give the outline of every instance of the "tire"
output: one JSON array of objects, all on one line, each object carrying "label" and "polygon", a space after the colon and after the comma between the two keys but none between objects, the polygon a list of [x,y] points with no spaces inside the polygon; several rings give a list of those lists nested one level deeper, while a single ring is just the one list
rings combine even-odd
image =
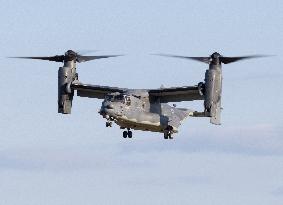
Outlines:
[{"label": "tire", "polygon": [[123,138],[127,138],[128,137],[128,133],[129,132],[125,131],[123,133]]},{"label": "tire", "polygon": [[166,131],[164,134],[164,139],[168,139],[168,133]]}]

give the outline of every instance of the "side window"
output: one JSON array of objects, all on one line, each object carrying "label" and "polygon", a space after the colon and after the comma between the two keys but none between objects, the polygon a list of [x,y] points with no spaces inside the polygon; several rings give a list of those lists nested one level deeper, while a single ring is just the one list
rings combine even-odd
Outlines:
[{"label": "side window", "polygon": [[127,96],[125,97],[126,101],[126,105],[130,106],[131,105],[131,101],[130,96]]},{"label": "side window", "polygon": [[109,101],[113,101],[113,96],[109,95],[106,95],[105,100]]},{"label": "side window", "polygon": [[124,96],[122,95],[117,95],[116,97],[115,95],[115,100],[119,102],[123,102],[124,100]]}]

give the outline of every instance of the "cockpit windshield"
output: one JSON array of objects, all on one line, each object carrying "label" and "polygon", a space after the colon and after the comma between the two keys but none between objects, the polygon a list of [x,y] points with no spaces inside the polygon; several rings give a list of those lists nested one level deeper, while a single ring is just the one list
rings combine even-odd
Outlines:
[{"label": "cockpit windshield", "polygon": [[120,102],[124,103],[125,101],[125,96],[122,94],[115,95],[111,94],[107,94],[109,95],[106,95],[105,99],[108,101],[115,102]]}]

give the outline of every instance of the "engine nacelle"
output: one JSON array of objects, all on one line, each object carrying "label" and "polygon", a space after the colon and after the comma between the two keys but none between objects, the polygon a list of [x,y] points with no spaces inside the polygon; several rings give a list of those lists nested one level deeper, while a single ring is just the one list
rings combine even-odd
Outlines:
[{"label": "engine nacelle", "polygon": [[72,102],[74,94],[73,90],[70,89],[70,85],[75,78],[74,76],[77,75],[73,73],[73,69],[69,67],[60,67],[58,71],[58,113],[67,114],[71,114]]},{"label": "engine nacelle", "polygon": [[205,76],[205,91],[204,108],[205,116],[211,117],[211,123],[216,124],[220,124],[221,107],[221,103],[222,83],[222,74],[221,69],[210,69],[206,71]]}]

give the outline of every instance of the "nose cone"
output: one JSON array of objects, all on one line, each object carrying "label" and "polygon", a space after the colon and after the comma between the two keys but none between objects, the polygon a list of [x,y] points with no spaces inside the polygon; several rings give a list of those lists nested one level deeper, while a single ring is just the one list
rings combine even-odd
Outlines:
[{"label": "nose cone", "polygon": [[113,112],[114,107],[112,103],[110,102],[103,102],[101,108],[99,112],[101,115],[111,115]]},{"label": "nose cone", "polygon": [[104,107],[107,109],[114,109],[114,106],[112,104],[108,104]]},{"label": "nose cone", "polygon": [[102,108],[107,109],[114,109],[114,107],[113,103],[112,103],[108,101],[104,101],[102,104]]}]

